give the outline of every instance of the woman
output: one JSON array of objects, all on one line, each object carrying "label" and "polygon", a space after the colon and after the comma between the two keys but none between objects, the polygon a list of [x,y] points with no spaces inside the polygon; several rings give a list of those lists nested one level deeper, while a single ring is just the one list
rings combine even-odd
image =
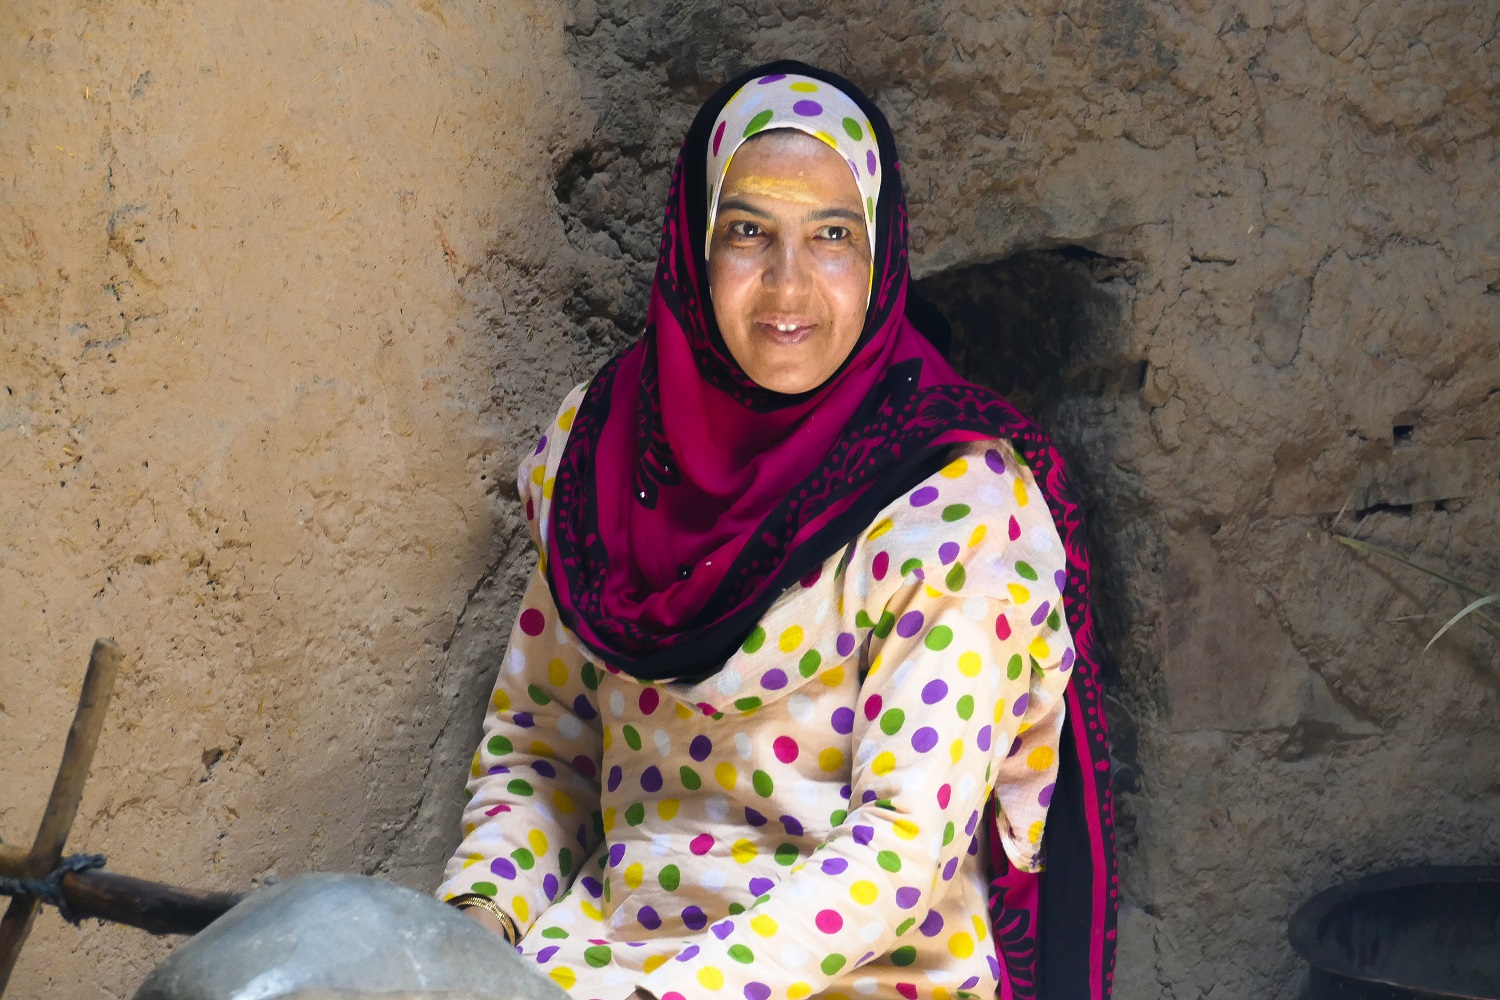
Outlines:
[{"label": "woman", "polygon": [[1107,761],[1079,514],[1048,438],[998,396],[962,381],[907,319],[906,217],[893,137],[878,109],[846,80],[796,62],[766,65],[727,85],[700,110],[675,168],[645,336],[571,393],[519,476],[539,561],[501,669],[472,768],[462,841],[438,893],[509,939],[580,1000],[743,998],[1036,996],[1104,997],[1111,977],[1115,891]]}]

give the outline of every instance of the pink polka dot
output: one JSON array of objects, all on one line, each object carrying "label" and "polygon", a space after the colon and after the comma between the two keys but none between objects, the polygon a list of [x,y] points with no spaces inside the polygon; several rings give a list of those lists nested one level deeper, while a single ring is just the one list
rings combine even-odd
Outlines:
[{"label": "pink polka dot", "polygon": [[660,701],[660,695],[655,687],[644,687],[641,692],[639,698],[639,709],[645,715],[650,715],[658,708]]},{"label": "pink polka dot", "polygon": [[715,714],[717,710],[711,704],[701,702],[697,704],[697,706],[701,713],[706,716],[711,716]]},{"label": "pink polka dot", "polygon": [[715,133],[712,146],[712,155],[717,156],[719,153],[720,146],[727,126],[727,122],[721,122]]},{"label": "pink polka dot", "polygon": [[539,636],[545,627],[545,617],[539,610],[532,608],[522,612],[519,621],[522,631],[529,636]]},{"label": "pink polka dot", "polygon": [[713,848],[715,841],[714,837],[708,833],[703,833],[692,839],[690,843],[690,851],[695,855],[701,856],[706,854]]},{"label": "pink polka dot", "polygon": [[1000,614],[997,618],[995,624],[995,630],[997,637],[1001,640],[1005,640],[1010,637],[1012,630],[1007,618],[1004,614]]},{"label": "pink polka dot", "polygon": [[819,930],[826,934],[834,934],[841,930],[843,925],[843,919],[839,913],[831,909],[825,909],[818,912],[815,918],[815,923]]},{"label": "pink polka dot", "polygon": [[872,565],[872,574],[877,581],[883,580],[887,573],[889,568],[889,555],[887,551],[882,551],[875,556]]},{"label": "pink polka dot", "polygon": [[791,736],[779,736],[773,743],[773,749],[776,756],[782,763],[789,764],[796,760],[800,752],[797,742]]},{"label": "pink polka dot", "polygon": [[873,694],[866,701],[864,707],[864,713],[867,720],[872,721],[879,716],[882,707],[883,701],[882,697],[878,694]]},{"label": "pink polka dot", "polygon": [[1008,533],[1009,539],[1013,541],[1019,539],[1021,532],[1019,524],[1016,518],[1012,515],[1009,519],[1008,528]]},{"label": "pink polka dot", "polygon": [[810,588],[815,585],[821,575],[822,567],[818,566],[801,579],[800,583],[803,588]]},{"label": "pink polka dot", "polygon": [[946,809],[951,801],[951,795],[952,789],[950,784],[945,783],[939,789],[937,793],[937,801],[941,809]]}]

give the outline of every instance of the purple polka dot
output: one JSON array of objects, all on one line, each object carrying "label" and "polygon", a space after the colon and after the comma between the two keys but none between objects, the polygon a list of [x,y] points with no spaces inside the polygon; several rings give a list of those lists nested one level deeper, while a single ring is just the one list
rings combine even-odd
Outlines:
[{"label": "purple polka dot", "polygon": [[[695,958],[700,952],[699,946],[695,945],[690,945],[676,956],[676,961],[681,962],[688,962]],[[690,909],[696,909],[696,907],[690,907]]]},{"label": "purple polka dot", "polygon": [[690,755],[695,761],[702,762],[708,757],[712,750],[712,741],[705,735],[698,735],[691,742],[689,748]]},{"label": "purple polka dot", "polygon": [[619,786],[623,776],[623,771],[620,766],[616,765],[610,768],[607,780],[607,791],[614,792]]},{"label": "purple polka dot", "polygon": [[978,838],[971,838],[971,839],[965,853],[972,857],[976,857],[978,853],[979,847]]},{"label": "purple polka dot", "polygon": [[575,700],[573,705],[574,713],[578,716],[580,720],[586,721],[591,720],[596,717],[596,712],[586,696],[580,693]]},{"label": "purple polka dot", "polygon": [[689,929],[696,931],[703,929],[707,923],[707,916],[698,906],[690,905],[682,911],[682,920]]},{"label": "purple polka dot", "polygon": [[910,504],[915,507],[923,507],[935,501],[938,497],[938,491],[935,487],[929,486],[925,486],[913,492],[909,499]]},{"label": "purple polka dot", "polygon": [[544,948],[536,954],[536,960],[538,964],[546,964],[559,950],[558,946],[553,945]]},{"label": "purple polka dot", "polygon": [[1043,807],[1049,807],[1053,797],[1055,789],[1055,783],[1046,785],[1038,795],[1038,803]]},{"label": "purple polka dot", "polygon": [[718,940],[723,941],[731,934],[734,929],[734,925],[732,921],[728,920],[724,920],[713,925],[710,930]]},{"label": "purple polka dot", "polygon": [[652,793],[659,791],[663,785],[663,778],[660,770],[657,766],[653,765],[646,768],[642,773],[640,783],[644,791]]},{"label": "purple polka dot", "polygon": [[555,768],[551,762],[543,760],[537,760],[531,765],[534,771],[543,776],[549,778],[555,778],[557,773]]},{"label": "purple polka dot", "polygon": [[872,842],[874,834],[873,827],[866,825],[856,825],[853,829],[853,838],[855,842],[861,845],[866,845]]},{"label": "purple polka dot", "polygon": [[512,880],[516,878],[517,870],[513,862],[507,858],[502,857],[492,860],[490,867],[493,874],[508,880]]},{"label": "purple polka dot", "polygon": [[926,753],[930,751],[937,745],[939,738],[937,731],[932,727],[922,727],[912,735],[911,742],[913,749],[920,753]]},{"label": "purple polka dot", "polygon": [[580,879],[580,882],[593,899],[600,899],[602,895],[602,886],[600,882],[591,876],[586,876]]},{"label": "purple polka dot", "polygon": [[953,562],[957,557],[960,551],[960,546],[955,542],[949,541],[941,545],[939,549],[939,557],[940,561],[943,565],[947,565]]},{"label": "purple polka dot", "polygon": [[648,929],[653,930],[659,929],[662,923],[660,915],[651,906],[642,906],[638,912],[637,917],[638,922]]},{"label": "purple polka dot", "polygon": [[992,727],[988,725],[984,725],[977,735],[976,742],[979,749],[986,752],[990,749],[992,738]]},{"label": "purple polka dot", "polygon": [[623,859],[626,851],[624,843],[618,843],[611,846],[609,852],[609,866],[614,867],[619,865]]},{"label": "purple polka dot", "polygon": [[788,836],[795,837],[801,837],[805,833],[803,825],[799,820],[792,816],[788,815],[782,815],[779,820]]},{"label": "purple polka dot", "polygon": [[1073,648],[1069,647],[1064,652],[1061,658],[1059,670],[1066,672],[1072,668],[1075,658],[1075,652]]},{"label": "purple polka dot", "polygon": [[988,954],[986,957],[990,972],[991,978],[996,979],[1000,978],[1000,969],[997,957],[993,954]]},{"label": "purple polka dot", "polygon": [[1056,586],[1060,593],[1064,591],[1066,587],[1066,571],[1061,569],[1054,572],[1054,581]]},{"label": "purple polka dot", "polygon": [[786,78],[786,74],[772,74],[761,78],[757,82],[758,85],[764,85],[782,80]]},{"label": "purple polka dot", "polygon": [[766,984],[758,982],[750,982],[744,987],[743,992],[746,1000],[768,1000],[772,992],[771,988]]},{"label": "purple polka dot", "polygon": [[918,888],[910,886],[902,886],[897,889],[895,898],[898,906],[902,909],[909,909],[916,905],[921,899],[921,893]]},{"label": "purple polka dot", "polygon": [[775,668],[766,672],[761,679],[761,686],[768,690],[779,690],[785,687],[788,679],[786,673],[779,668]]},{"label": "purple polka dot", "polygon": [[999,452],[993,449],[990,449],[985,452],[985,461],[990,470],[997,474],[1004,474],[1005,470],[1005,465],[1002,457]]},{"label": "purple polka dot", "polygon": [[948,685],[942,679],[934,679],[924,686],[921,694],[922,700],[925,704],[932,705],[941,702],[946,696],[948,692]]},{"label": "purple polka dot", "polygon": [[836,650],[838,654],[843,657],[850,655],[855,647],[856,639],[852,633],[843,632],[839,634],[836,640]]},{"label": "purple polka dot", "polygon": [[972,836],[977,825],[979,817],[979,813],[977,810],[972,812],[965,825],[965,835]]},{"label": "purple polka dot", "polygon": [[929,910],[928,914],[920,926],[920,930],[923,935],[929,937],[936,936],[943,929],[944,921],[940,914],[935,910]]},{"label": "purple polka dot", "polygon": [[832,857],[824,860],[821,864],[820,868],[823,874],[832,876],[841,874],[847,869],[848,865],[845,859],[837,857]]},{"label": "purple polka dot", "polygon": [[823,106],[815,101],[803,99],[798,101],[794,104],[792,109],[796,114],[806,117],[817,117],[823,113]]},{"label": "purple polka dot", "polygon": [[979,984],[979,977],[970,977],[961,984],[959,988],[963,990],[971,990]]},{"label": "purple polka dot", "polygon": [[549,872],[544,876],[543,883],[544,892],[549,899],[553,899],[557,894],[559,887],[559,882],[555,874]]},{"label": "purple polka dot", "polygon": [[1022,740],[1020,736],[1016,736],[1007,754],[1007,757],[1013,757],[1018,753],[1022,745]]},{"label": "purple polka dot", "polygon": [[945,881],[950,880],[954,877],[959,861],[956,857],[949,860],[943,869],[942,876]]},{"label": "purple polka dot", "polygon": [[748,884],[749,891],[756,897],[770,892],[775,885],[774,881],[770,879],[762,877],[758,877],[750,880]]},{"label": "purple polka dot", "polygon": [[866,163],[868,172],[872,177],[876,175],[878,165],[878,161],[874,151],[868,150],[866,156]]},{"label": "purple polka dot", "polygon": [[534,454],[540,454],[546,447],[548,440],[547,436],[543,435],[538,442],[535,449]]},{"label": "purple polka dot", "polygon": [[867,789],[862,793],[861,800],[861,804],[867,804],[876,800],[878,796],[874,789]]},{"label": "purple polka dot", "polygon": [[903,615],[899,620],[896,626],[896,633],[903,638],[909,638],[915,635],[921,629],[925,619],[921,611],[913,610]]},{"label": "purple polka dot", "polygon": [[845,706],[834,709],[831,718],[831,725],[835,732],[846,735],[852,732],[855,717],[852,708]]},{"label": "purple polka dot", "polygon": [[1017,697],[1012,710],[1014,716],[1020,717],[1024,715],[1029,703],[1029,693],[1022,693]]},{"label": "purple polka dot", "polygon": [[1033,626],[1039,626],[1047,617],[1050,610],[1050,603],[1043,600],[1031,617],[1030,622]]},{"label": "purple polka dot", "polygon": [[513,723],[519,728],[533,728],[535,724],[532,714],[528,712],[515,712],[512,717]]},{"label": "purple polka dot", "polygon": [[758,827],[764,826],[768,822],[767,817],[750,807],[745,807],[745,814],[746,820],[751,826]]}]

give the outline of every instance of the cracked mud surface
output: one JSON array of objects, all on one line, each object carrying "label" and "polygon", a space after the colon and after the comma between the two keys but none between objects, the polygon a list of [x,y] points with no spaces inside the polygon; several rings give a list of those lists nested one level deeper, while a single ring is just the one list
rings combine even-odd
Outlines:
[{"label": "cracked mud surface", "polygon": [[[111,634],[130,652],[72,843],[130,874],[226,889],[313,868],[374,872],[430,886],[455,839],[462,778],[528,561],[510,478],[557,397],[639,329],[668,171],[695,105],[729,72],[787,54],[851,75],[887,109],[903,148],[919,287],[951,315],[959,363],[1041,413],[1074,463],[1090,504],[1105,628],[1119,664],[1113,688],[1123,886],[1118,997],[1296,997],[1303,974],[1283,935],[1294,907],[1330,883],[1401,863],[1493,863],[1500,854],[1500,645],[1471,626],[1420,649],[1461,601],[1443,587],[1330,542],[1331,522],[1478,583],[1500,584],[1500,8],[1408,0],[965,3],[546,4],[382,0],[357,7],[315,3],[268,14],[239,3],[0,12],[0,470],[0,613],[0,839],[23,842],[35,827],[94,635]],[[48,913],[21,960],[16,995],[125,996],[169,945],[119,927],[68,928]]]}]

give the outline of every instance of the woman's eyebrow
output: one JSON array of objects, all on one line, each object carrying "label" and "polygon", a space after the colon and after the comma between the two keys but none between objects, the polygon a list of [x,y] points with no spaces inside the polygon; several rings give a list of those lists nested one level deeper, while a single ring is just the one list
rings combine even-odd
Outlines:
[{"label": "woman's eyebrow", "polygon": [[720,203],[718,210],[720,214],[731,211],[739,211],[764,218],[770,218],[772,213],[757,208],[740,198],[731,198]]},{"label": "woman's eyebrow", "polygon": [[824,221],[832,219],[838,219],[859,224],[863,223],[863,217],[858,213],[848,209],[840,208],[830,208],[813,211],[806,216],[808,221]]}]

